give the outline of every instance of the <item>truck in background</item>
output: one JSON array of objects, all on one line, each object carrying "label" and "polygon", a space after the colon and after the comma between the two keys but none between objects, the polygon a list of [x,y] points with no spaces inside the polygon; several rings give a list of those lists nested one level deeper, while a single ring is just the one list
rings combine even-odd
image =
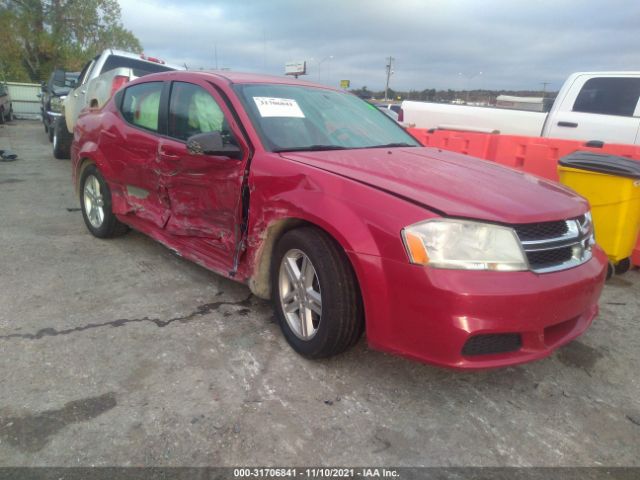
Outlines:
[{"label": "truck in background", "polygon": [[70,157],[70,149],[73,129],[80,112],[85,108],[101,108],[119,88],[131,80],[148,74],[181,69],[181,67],[169,65],[162,60],[142,54],[136,54],[119,50],[107,49],[86,63],[79,75],[75,88],[69,92],[61,106],[61,111],[54,123],[53,132],[53,154],[55,158],[65,159]]},{"label": "truck in background", "polygon": [[549,113],[495,108],[408,101],[402,103],[405,123],[417,128],[461,130],[529,136],[537,136],[625,144],[639,144],[640,112],[640,71],[635,71],[621,72],[580,72],[570,75],[563,85]]},{"label": "truck in background", "polygon": [[38,96],[41,98],[41,105],[40,109],[45,132],[48,136],[50,143],[53,139],[53,130],[55,119],[61,114],[62,104],[70,90],[74,88],[78,78],[79,72],[68,72],[61,69],[56,69],[50,76],[47,82],[43,82],[41,92]]}]

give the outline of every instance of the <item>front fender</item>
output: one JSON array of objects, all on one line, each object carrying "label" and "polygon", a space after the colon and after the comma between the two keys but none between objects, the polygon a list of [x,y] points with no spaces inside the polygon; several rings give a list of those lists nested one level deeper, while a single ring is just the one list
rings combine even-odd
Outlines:
[{"label": "front fender", "polygon": [[270,259],[274,244],[282,233],[299,223],[315,225],[330,234],[343,249],[347,255],[360,254],[406,262],[407,258],[402,242],[400,231],[406,226],[436,216],[431,211],[389,193],[344,177],[313,167],[277,157],[267,155],[255,157],[250,178],[250,189],[249,222],[245,257],[239,277],[249,278],[249,283],[256,294],[263,297],[267,296]]}]

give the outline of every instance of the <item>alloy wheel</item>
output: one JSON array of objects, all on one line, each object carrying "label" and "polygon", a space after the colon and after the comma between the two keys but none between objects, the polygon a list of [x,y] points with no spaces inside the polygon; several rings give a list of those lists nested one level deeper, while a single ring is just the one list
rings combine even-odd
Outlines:
[{"label": "alloy wheel", "polygon": [[307,341],[314,337],[318,330],[322,315],[322,297],[317,273],[309,257],[299,249],[290,249],[283,257],[280,265],[278,283],[280,303],[286,320],[293,333],[300,339]]},{"label": "alloy wheel", "polygon": [[93,175],[89,175],[86,179],[84,186],[83,196],[85,212],[90,223],[95,228],[99,228],[101,227],[105,217],[104,212],[104,202],[103,197],[98,179]]}]

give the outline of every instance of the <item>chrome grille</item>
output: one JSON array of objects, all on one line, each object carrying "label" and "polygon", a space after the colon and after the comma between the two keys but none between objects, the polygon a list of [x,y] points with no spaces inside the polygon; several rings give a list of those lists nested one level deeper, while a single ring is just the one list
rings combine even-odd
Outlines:
[{"label": "chrome grille", "polygon": [[591,218],[588,214],[573,219],[560,221],[515,225],[513,227],[520,240],[524,252],[526,256],[531,270],[538,273],[544,273],[571,268],[581,264],[590,259],[592,255],[591,248],[594,242]]}]

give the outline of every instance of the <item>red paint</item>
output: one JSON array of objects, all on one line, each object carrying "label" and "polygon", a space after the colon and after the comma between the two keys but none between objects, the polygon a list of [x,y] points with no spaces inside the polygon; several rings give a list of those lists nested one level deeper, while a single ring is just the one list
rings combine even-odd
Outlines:
[{"label": "red paint", "polygon": [[[491,161],[554,181],[558,181],[557,163],[560,158],[577,150],[616,155],[640,161],[640,147],[635,145],[613,144],[604,144],[601,148],[587,147],[584,141],[549,138],[491,134],[449,130],[438,130],[432,131],[425,129],[409,128],[409,132],[424,145],[473,156]],[[640,266],[640,236],[631,257],[633,265]]]},{"label": "red paint", "polygon": [[[289,79],[230,73],[223,75],[199,72],[172,72],[140,78],[127,86],[152,80],[178,80],[199,84],[218,100],[225,96],[224,111],[244,153],[240,160],[188,154],[184,143],[131,127],[122,119],[112,98],[101,110],[83,113],[77,124],[72,150],[74,183],[84,160],[94,161],[109,184],[118,218],[198,263],[225,276],[247,283],[256,273],[268,228],[280,220],[297,219],[316,225],[331,234],[344,249],[356,272],[365,305],[367,337],[373,347],[435,364],[458,368],[481,368],[502,366],[541,358],[584,331],[594,318],[607,264],[603,253],[597,248],[593,259],[577,268],[548,274],[438,270],[410,265],[399,234],[403,227],[442,215],[477,219],[507,224],[558,220],[580,215],[588,209],[586,202],[559,185],[488,163],[432,148],[404,148],[287,153],[266,152],[229,83],[305,83]],[[524,348],[516,353],[468,358],[461,356],[461,346],[471,334],[521,332]],[[241,191],[245,185],[249,192],[249,213],[246,236],[239,235],[242,218]],[[150,192],[141,199],[131,184]]]}]

